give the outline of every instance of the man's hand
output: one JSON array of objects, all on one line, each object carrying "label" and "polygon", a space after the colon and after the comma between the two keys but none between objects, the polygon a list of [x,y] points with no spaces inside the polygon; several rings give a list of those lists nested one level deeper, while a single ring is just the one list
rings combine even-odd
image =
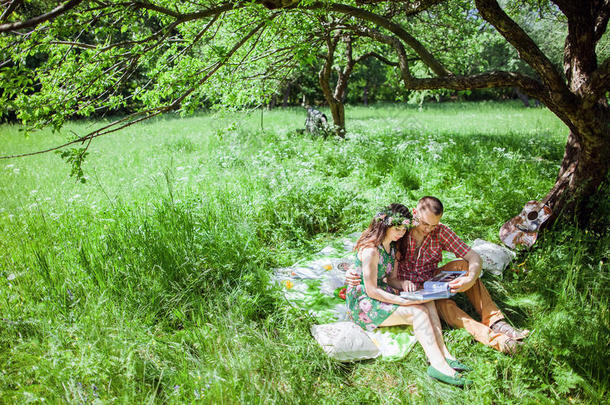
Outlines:
[{"label": "man's hand", "polygon": [[476,277],[471,276],[469,273],[465,275],[457,278],[449,283],[451,293],[463,292],[466,291],[472,287],[476,281]]},{"label": "man's hand", "polygon": [[474,250],[470,250],[463,258],[468,262],[468,271],[465,275],[454,280],[449,283],[450,290],[452,293],[463,292],[469,290],[475,283],[480,274],[482,265],[481,264],[482,262],[480,257]]},{"label": "man's hand", "polygon": [[402,283],[402,289],[403,291],[412,292],[417,290],[417,286],[412,281],[408,280],[404,280]]},{"label": "man's hand", "polygon": [[361,276],[358,272],[354,267],[351,267],[346,273],[346,284],[351,286],[355,286],[359,285],[361,280]]}]

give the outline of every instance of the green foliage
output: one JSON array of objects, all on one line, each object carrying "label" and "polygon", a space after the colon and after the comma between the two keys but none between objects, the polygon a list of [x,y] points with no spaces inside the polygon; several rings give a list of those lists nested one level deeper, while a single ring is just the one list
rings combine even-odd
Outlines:
[{"label": "green foliage", "polygon": [[84,184],[86,181],[82,167],[83,162],[88,154],[86,147],[81,148],[74,148],[59,150],[55,152],[71,166],[70,176],[74,178]]},{"label": "green foliage", "polygon": [[[380,28],[375,24],[326,10],[321,2],[299,2],[302,7],[273,12],[257,3],[245,3],[216,17],[190,18],[175,24],[173,17],[155,10],[128,6],[123,2],[107,2],[97,7],[88,7],[85,3],[23,35],[0,35],[0,48],[7,51],[0,65],[0,119],[17,120],[31,128],[50,126],[57,130],[70,118],[112,113],[139,112],[171,106],[183,114],[191,114],[203,108],[237,108],[259,106],[290,84],[293,89],[293,105],[304,94],[311,103],[324,101],[316,79],[324,52],[323,30],[332,21],[355,27]],[[403,15],[400,5],[393,2],[376,2],[365,5],[350,1],[345,2],[390,18],[416,38],[442,63],[457,74],[469,74],[494,69],[512,70],[531,73],[509,44],[479,16],[471,0],[453,0],[434,6],[424,13],[407,17]],[[363,102],[365,89],[368,102],[406,100],[419,105],[425,100],[469,96],[464,94],[442,90],[415,92],[405,92],[397,67],[384,66],[378,59],[369,58],[357,64],[346,100],[351,103]],[[556,9],[545,2],[508,2],[504,5],[508,12],[528,33],[557,66],[561,65],[565,25]],[[390,47],[357,35],[354,41],[354,58],[373,51],[394,61],[396,57]],[[220,3],[208,0],[199,3],[157,1],[155,5],[183,14],[216,8]],[[48,6],[43,2],[30,2],[10,16],[10,20],[28,19],[44,12]],[[408,50],[412,73],[419,77],[432,76],[430,69],[422,64],[412,50]],[[233,49],[248,32],[260,23],[262,28],[232,54]],[[603,38],[597,51],[601,61],[608,52],[608,39]],[[473,97],[505,95],[505,91],[476,91]],[[340,43],[336,59],[338,66],[345,63],[345,48]]]},{"label": "green foliage", "polygon": [[[97,138],[91,145],[83,184],[68,180],[70,169],[54,153],[12,161],[0,167],[0,308],[0,402],[21,403],[29,401],[63,402],[254,403],[358,403],[367,401],[473,403],[601,402],[608,389],[609,242],[607,233],[566,227],[547,230],[531,251],[522,251],[502,279],[484,276],[495,300],[515,325],[535,330],[521,353],[510,358],[474,342],[465,331],[444,330],[451,351],[473,367],[474,386],[464,391],[433,383],[425,375],[425,357],[419,346],[401,362],[370,361],[345,365],[330,361],[309,335],[314,319],[288,306],[269,280],[272,268],[289,265],[348,234],[364,229],[377,208],[397,200],[411,206],[422,194],[438,195],[448,208],[443,220],[468,241],[481,237],[496,242],[499,225],[519,212],[525,201],[542,196],[553,181],[567,130],[548,110],[520,108],[517,104],[422,104],[421,109],[402,104],[346,109],[352,123],[347,138],[324,141],[296,133],[304,120],[303,109],[265,111],[265,132],[260,131],[260,113],[160,118],[128,128],[123,136]],[[61,133],[34,133],[24,141],[17,126],[2,126],[2,149],[16,154],[66,136]],[[105,122],[69,122],[67,132],[103,126]],[[605,187],[598,198],[608,198]]]}]

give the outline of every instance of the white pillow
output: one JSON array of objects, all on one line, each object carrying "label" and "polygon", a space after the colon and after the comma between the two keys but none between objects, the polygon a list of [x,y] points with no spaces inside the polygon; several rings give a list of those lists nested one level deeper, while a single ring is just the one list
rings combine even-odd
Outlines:
[{"label": "white pillow", "polygon": [[493,274],[500,276],[507,266],[516,256],[516,253],[502,246],[480,239],[477,239],[473,242],[472,249],[480,255],[482,259],[482,266],[483,270],[489,271]]},{"label": "white pillow", "polygon": [[375,358],[381,354],[378,348],[365,332],[365,331],[353,322],[345,321],[319,325],[313,325],[310,330],[313,336],[327,354],[334,359],[343,362],[347,362]]}]

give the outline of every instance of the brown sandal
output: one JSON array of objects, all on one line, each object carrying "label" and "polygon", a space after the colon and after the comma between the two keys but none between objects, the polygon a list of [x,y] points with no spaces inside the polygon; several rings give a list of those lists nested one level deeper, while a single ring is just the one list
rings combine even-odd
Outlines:
[{"label": "brown sandal", "polygon": [[497,333],[501,333],[512,339],[517,340],[521,340],[528,336],[529,332],[527,329],[523,330],[513,328],[512,326],[503,320],[496,321],[491,327],[492,330]]},{"label": "brown sandal", "polygon": [[505,342],[502,352],[507,353],[505,354],[515,355],[521,348],[524,344],[525,343],[520,341],[510,338]]}]

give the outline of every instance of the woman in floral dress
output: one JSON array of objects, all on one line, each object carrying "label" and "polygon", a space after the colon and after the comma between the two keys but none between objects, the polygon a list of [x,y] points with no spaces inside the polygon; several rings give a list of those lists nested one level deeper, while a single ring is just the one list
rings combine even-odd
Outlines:
[{"label": "woman in floral dress", "polygon": [[449,364],[448,360],[463,367],[448,351],[444,343],[439,318],[433,301],[411,301],[396,295],[397,290],[387,283],[394,281],[390,276],[395,266],[396,242],[404,235],[408,227],[416,225],[409,210],[401,204],[391,204],[375,216],[369,226],[356,243],[356,267],[363,276],[358,286],[348,286],[346,300],[348,316],[357,324],[369,331],[381,326],[390,326],[404,324],[413,325],[415,335],[422,346],[431,364],[427,371],[430,376],[453,385],[462,386],[470,382],[458,374]]}]

